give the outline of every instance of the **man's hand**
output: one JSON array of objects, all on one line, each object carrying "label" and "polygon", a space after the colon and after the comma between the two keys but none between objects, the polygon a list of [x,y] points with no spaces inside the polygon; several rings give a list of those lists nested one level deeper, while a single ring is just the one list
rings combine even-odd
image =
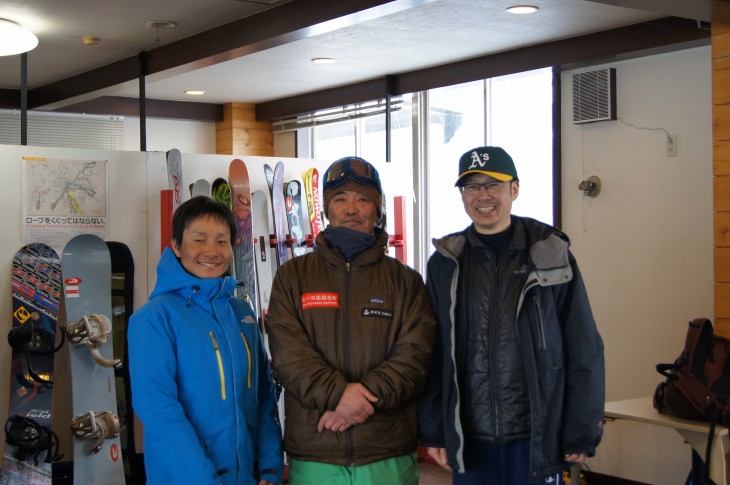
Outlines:
[{"label": "man's hand", "polygon": [[375,412],[375,410],[371,403],[377,402],[378,398],[369,391],[366,387],[359,383],[348,383],[335,412],[345,419],[347,424],[351,425],[363,423],[367,418]]},{"label": "man's hand", "polygon": [[435,460],[437,464],[448,471],[452,471],[452,469],[447,463],[447,453],[445,448],[434,448],[428,447],[427,450],[428,455]]},{"label": "man's hand", "polygon": [[325,429],[332,431],[344,431],[353,425],[362,423],[376,411],[371,403],[377,402],[378,398],[369,391],[366,387],[359,383],[351,383],[347,385],[338,405],[334,411],[326,411],[320,419],[318,426],[318,431],[322,431]]},{"label": "man's hand", "polygon": [[587,454],[585,453],[575,453],[567,455],[564,456],[564,460],[569,463],[582,463],[586,461],[587,459]]},{"label": "man's hand", "polygon": [[320,419],[318,426],[318,431],[321,432],[326,429],[330,431],[339,432],[344,431],[350,427],[350,425],[346,423],[344,418],[335,412],[333,411],[326,411]]}]

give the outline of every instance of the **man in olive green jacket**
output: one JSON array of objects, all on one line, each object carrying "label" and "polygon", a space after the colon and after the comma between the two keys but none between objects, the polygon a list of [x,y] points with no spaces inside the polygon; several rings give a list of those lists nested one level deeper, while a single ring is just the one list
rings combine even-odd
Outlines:
[{"label": "man in olive green jacket", "polygon": [[356,157],[345,157],[333,163],[324,176],[324,208],[330,224],[317,238],[315,252],[294,258],[278,269],[274,280],[266,326],[276,375],[285,390],[284,447],[290,459],[289,483],[293,485],[310,483],[347,484],[363,483],[418,484],[415,452],[417,445],[417,399],[424,388],[430,366],[436,323],[422,278],[417,272],[385,254],[389,235],[374,225],[382,216],[382,191],[377,171],[368,162]]}]

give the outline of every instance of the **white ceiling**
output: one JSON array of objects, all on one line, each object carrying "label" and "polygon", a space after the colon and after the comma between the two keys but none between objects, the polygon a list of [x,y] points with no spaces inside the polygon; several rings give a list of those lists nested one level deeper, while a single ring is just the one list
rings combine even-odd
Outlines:
[{"label": "white ceiling", "polygon": [[[663,17],[663,13],[617,6],[622,0],[537,0],[532,2],[540,7],[540,12],[526,17],[505,13],[505,7],[518,2],[503,0],[395,0],[396,12],[343,27],[329,26],[321,34],[289,42],[195,70],[177,69],[148,76],[146,83],[146,98],[214,103],[237,102],[261,102],[353,83],[479,56],[634,24]],[[0,18],[10,19],[35,32],[39,39],[39,46],[28,54],[28,88],[37,88],[240,19],[264,9],[273,8],[292,0],[3,0],[0,4]],[[21,89],[20,56],[0,57],[0,88]],[[134,81],[104,89],[93,94],[138,97],[138,83]],[[172,20],[179,25],[172,29],[150,29],[145,24],[151,20]],[[98,36],[102,41],[96,46],[84,46],[80,38],[85,35]],[[320,56],[334,57],[339,61],[334,64],[314,64],[309,59]],[[188,89],[206,90],[205,96],[192,98],[183,92]],[[663,5],[680,5],[692,0],[662,0]],[[635,0],[631,5],[652,3],[653,0]]]}]

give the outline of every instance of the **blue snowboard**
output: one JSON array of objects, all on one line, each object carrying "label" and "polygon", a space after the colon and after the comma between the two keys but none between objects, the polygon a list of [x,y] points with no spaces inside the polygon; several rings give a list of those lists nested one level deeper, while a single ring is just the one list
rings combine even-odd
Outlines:
[{"label": "blue snowboard", "polygon": [[125,485],[125,478],[119,436],[114,368],[113,347],[111,328],[111,269],[110,254],[106,243],[97,236],[84,234],[75,237],[66,244],[62,255],[63,267],[62,271],[67,318],[67,340],[69,340],[72,384],[72,418],[71,428],[74,439],[74,485]]}]

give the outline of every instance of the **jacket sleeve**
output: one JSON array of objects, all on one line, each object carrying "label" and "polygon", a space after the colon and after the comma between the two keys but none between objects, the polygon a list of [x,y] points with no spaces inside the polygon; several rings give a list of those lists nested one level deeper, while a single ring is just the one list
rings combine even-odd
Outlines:
[{"label": "jacket sleeve", "polygon": [[259,358],[256,364],[259,373],[258,384],[258,423],[256,451],[256,458],[260,472],[260,479],[275,483],[283,483],[284,466],[280,422],[278,416],[277,399],[269,360],[259,331],[258,333],[258,347],[257,354]]},{"label": "jacket sleeve", "polygon": [[402,319],[397,339],[390,356],[364,376],[360,382],[380,399],[373,405],[378,409],[391,410],[400,408],[406,403],[415,401],[425,388],[428,372],[431,366],[436,323],[428,293],[420,275],[413,270],[407,269],[409,277],[402,279],[404,283],[402,309]]},{"label": "jacket sleeve", "polygon": [[[205,455],[200,442],[179,401],[176,382],[177,362],[175,351],[175,336],[158,313],[143,307],[131,317],[128,334],[128,345],[133,405],[144,426],[144,438],[145,454],[152,459],[146,461],[146,467],[154,466],[164,470],[163,476],[169,477],[172,483],[218,484],[220,480],[212,463]],[[147,475],[156,475],[150,469]]]},{"label": "jacket sleeve", "polygon": [[329,409],[335,409],[347,385],[346,377],[328,365],[321,355],[314,347],[302,325],[295,300],[299,295],[291,287],[292,276],[284,265],[278,270],[274,278],[270,300],[269,313],[266,323],[273,364],[277,378],[289,394],[297,400],[302,407],[318,410],[323,413]]},{"label": "jacket sleeve", "polygon": [[585,453],[589,456],[595,455],[595,449],[601,440],[603,428],[605,395],[605,374],[604,347],[591,310],[586,289],[576,262],[571,253],[570,260],[573,271],[573,279],[558,296],[560,318],[564,326],[563,330],[566,341],[566,383],[564,401],[565,405],[563,439],[563,454]]},{"label": "jacket sleeve", "polygon": [[[441,448],[445,447],[443,424],[443,408],[442,397],[444,360],[443,359],[444,352],[442,347],[443,341],[441,333],[441,325],[439,321],[439,328],[436,332],[431,371],[429,372],[426,387],[419,400],[419,427],[421,444],[428,447]],[[432,256],[427,266],[427,287],[432,305],[438,319],[442,318],[440,311],[440,302],[438,298],[437,278],[434,272],[434,257]]]}]

